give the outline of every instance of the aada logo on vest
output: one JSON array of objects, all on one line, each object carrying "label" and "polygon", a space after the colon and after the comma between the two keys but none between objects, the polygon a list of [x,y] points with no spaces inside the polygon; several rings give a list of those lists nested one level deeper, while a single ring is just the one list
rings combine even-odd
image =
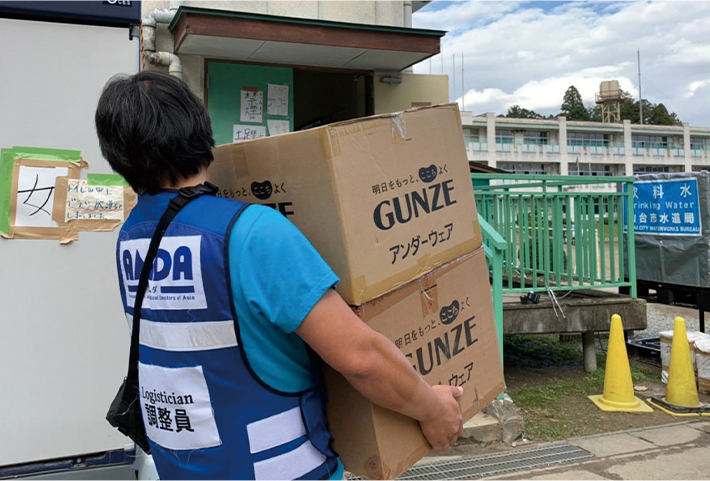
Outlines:
[{"label": "aada logo on vest", "polygon": [[[159,310],[202,309],[207,307],[202,277],[200,252],[201,244],[201,236],[172,236],[163,238],[154,262],[143,304],[144,308]],[[120,243],[120,262],[127,302],[129,307],[133,308],[141,272],[151,239],[136,239]]]}]

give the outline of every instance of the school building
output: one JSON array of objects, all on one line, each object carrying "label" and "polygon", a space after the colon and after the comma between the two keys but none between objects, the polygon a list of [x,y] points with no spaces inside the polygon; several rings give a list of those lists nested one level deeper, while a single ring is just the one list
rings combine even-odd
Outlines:
[{"label": "school building", "polygon": [[569,121],[562,117],[548,120],[519,119],[495,117],[492,113],[473,115],[469,112],[461,112],[469,161],[517,174],[547,174],[608,176],[666,172],[690,172],[710,169],[710,127],[695,127],[685,123],[681,126],[633,125],[627,120],[622,123],[608,123]]}]

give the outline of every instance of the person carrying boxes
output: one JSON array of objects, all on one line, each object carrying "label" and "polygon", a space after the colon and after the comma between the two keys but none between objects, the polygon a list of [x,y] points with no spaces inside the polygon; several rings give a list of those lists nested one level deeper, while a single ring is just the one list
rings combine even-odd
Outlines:
[{"label": "person carrying boxes", "polygon": [[[161,241],[140,312],[139,383],[143,418],[157,470],[162,479],[340,479],[344,469],[333,450],[324,412],[324,396],[316,361],[311,350],[342,375],[368,400],[417,420],[425,437],[437,453],[452,447],[462,432],[462,413],[455,399],[464,392],[460,386],[429,386],[393,342],[363,324],[333,288],[339,279],[306,239],[283,215],[267,207],[204,195],[186,205],[167,228]],[[117,262],[123,307],[129,319],[133,318],[137,286],[150,240],[165,209],[181,188],[208,184],[207,168],[213,159],[213,141],[210,119],[202,103],[181,80],[160,73],[142,72],[132,76],[111,78],[98,101],[95,120],[102,155],[139,195],[138,202],[120,232],[117,244]]]}]

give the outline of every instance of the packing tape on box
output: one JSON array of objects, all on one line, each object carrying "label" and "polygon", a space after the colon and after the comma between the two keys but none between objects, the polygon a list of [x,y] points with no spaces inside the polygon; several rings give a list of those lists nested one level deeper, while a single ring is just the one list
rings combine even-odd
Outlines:
[{"label": "packing tape on box", "polygon": [[481,247],[480,243],[476,238],[470,239],[451,248],[432,256],[430,255],[422,256],[415,265],[402,271],[398,274],[387,278],[381,281],[369,285],[365,276],[360,276],[352,280],[351,286],[351,290],[356,296],[359,305],[372,299],[394,290],[426,274],[434,269],[468,254],[472,253]]},{"label": "packing tape on box", "polygon": [[319,139],[322,153],[324,160],[329,160],[340,155],[341,152],[338,138],[338,134],[334,128],[325,128],[319,131]]},{"label": "packing tape on box", "polygon": [[233,167],[235,175],[237,179],[243,178],[247,178],[250,176],[250,172],[248,164],[246,160],[246,155],[244,151],[244,147],[232,149],[231,154],[231,163]]},{"label": "packing tape on box", "polygon": [[397,112],[383,117],[375,118],[350,124],[346,122],[330,127],[326,127],[320,130],[319,137],[323,158],[328,160],[341,155],[340,138],[389,125],[391,129],[392,144],[404,143],[407,139],[407,130],[406,123],[403,112]]}]

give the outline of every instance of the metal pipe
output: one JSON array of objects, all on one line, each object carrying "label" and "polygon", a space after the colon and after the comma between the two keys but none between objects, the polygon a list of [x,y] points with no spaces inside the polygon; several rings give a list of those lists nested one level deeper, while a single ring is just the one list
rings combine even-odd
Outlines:
[{"label": "metal pipe", "polygon": [[161,66],[165,66],[169,68],[169,74],[182,79],[183,70],[181,65],[181,61],[177,55],[167,52],[162,51],[160,52],[154,52],[149,55],[148,62],[154,65]]},{"label": "metal pipe", "polygon": [[412,0],[404,0],[403,3],[404,14],[403,17],[403,26],[406,28],[412,28]]},{"label": "metal pipe", "polygon": [[168,52],[156,52],[156,29],[158,23],[169,24],[183,2],[180,0],[171,0],[169,9],[155,9],[148,12],[142,20],[142,24],[141,28],[142,34],[142,55],[145,62],[154,65],[169,67],[169,74],[182,79],[182,68],[180,60],[175,54]]}]

